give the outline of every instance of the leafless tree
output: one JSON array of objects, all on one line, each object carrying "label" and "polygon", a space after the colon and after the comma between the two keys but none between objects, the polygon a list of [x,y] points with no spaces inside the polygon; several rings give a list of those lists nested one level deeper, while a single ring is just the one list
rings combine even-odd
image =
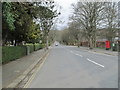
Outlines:
[{"label": "leafless tree", "polygon": [[95,47],[96,43],[95,45],[96,39],[96,31],[97,27],[101,24],[101,20],[102,21],[104,17],[102,17],[103,15],[104,4],[106,3],[103,2],[78,2],[77,5],[73,5],[74,13],[72,17],[72,19],[80,24],[81,25],[79,25],[86,35],[89,42],[90,49],[93,49],[91,48]]},{"label": "leafless tree", "polygon": [[118,6],[116,2],[107,2],[106,4],[105,2],[105,6],[104,13],[105,11],[104,17],[105,15],[106,29],[106,38],[110,41],[111,41],[112,44],[113,42],[113,37],[114,39],[117,31],[117,29],[116,28],[118,24],[118,17],[117,19],[118,15],[118,14],[117,10],[118,12],[117,7]]},{"label": "leafless tree", "polygon": [[74,43],[78,43],[77,44],[79,48],[80,42],[81,40],[82,42],[83,33],[79,25],[79,23],[78,23],[74,21],[74,22],[69,23],[69,27],[68,30],[71,35],[74,39]]}]

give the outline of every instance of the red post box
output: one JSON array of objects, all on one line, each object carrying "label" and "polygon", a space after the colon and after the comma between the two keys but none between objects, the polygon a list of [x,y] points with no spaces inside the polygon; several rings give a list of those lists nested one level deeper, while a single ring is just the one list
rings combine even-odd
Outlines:
[{"label": "red post box", "polygon": [[106,41],[106,49],[110,49],[110,41]]}]

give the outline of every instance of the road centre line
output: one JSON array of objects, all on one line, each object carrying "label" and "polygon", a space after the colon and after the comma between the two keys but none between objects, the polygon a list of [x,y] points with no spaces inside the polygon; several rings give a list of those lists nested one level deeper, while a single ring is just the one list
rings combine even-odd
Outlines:
[{"label": "road centre line", "polygon": [[80,56],[82,57],[83,56],[76,53],[74,53],[75,55]]},{"label": "road centre line", "polygon": [[83,56],[78,54],[78,56],[83,57]]},{"label": "road centre line", "polygon": [[[88,57],[87,60],[99,66],[104,68],[106,66],[102,66],[104,65],[98,63],[94,61],[89,59]],[[83,56],[73,52],[71,49],[71,51],[67,49],[65,50],[67,50],[74,54],[78,56],[83,57]],[[77,52],[79,52],[78,50]]]},{"label": "road centre line", "polygon": [[104,68],[106,66],[103,66],[103,65],[91,60],[88,58],[87,59],[87,60],[95,64]]},{"label": "road centre line", "polygon": [[80,54],[76,54],[74,55],[78,55]]},{"label": "road centre line", "polygon": [[73,52],[74,51],[69,51],[72,53],[78,56],[83,57],[83,56]]}]

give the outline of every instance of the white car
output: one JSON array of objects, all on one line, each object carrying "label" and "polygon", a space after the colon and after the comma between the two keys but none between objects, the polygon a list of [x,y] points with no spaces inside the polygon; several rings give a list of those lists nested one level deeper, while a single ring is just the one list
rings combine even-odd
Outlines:
[{"label": "white car", "polygon": [[57,42],[55,45],[56,46],[58,46]]}]

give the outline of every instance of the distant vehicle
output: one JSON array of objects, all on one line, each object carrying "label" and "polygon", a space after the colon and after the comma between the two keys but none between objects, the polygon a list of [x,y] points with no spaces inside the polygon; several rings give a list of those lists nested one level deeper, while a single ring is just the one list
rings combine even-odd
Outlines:
[{"label": "distant vehicle", "polygon": [[55,44],[55,46],[58,46],[58,44]]}]

